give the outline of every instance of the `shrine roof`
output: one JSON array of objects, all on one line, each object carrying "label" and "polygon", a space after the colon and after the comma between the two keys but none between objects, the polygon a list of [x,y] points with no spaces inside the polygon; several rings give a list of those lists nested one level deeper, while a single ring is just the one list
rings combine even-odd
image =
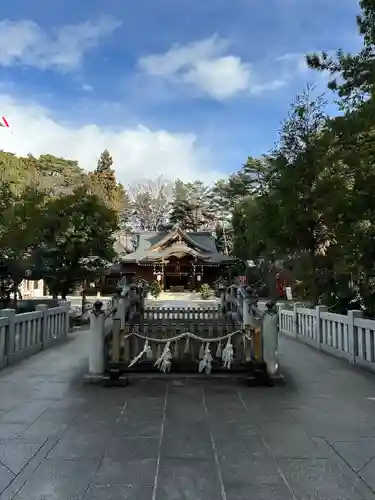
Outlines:
[{"label": "shrine roof", "polygon": [[[220,263],[232,260],[217,250],[214,236],[212,232],[185,232],[178,228],[168,232],[146,232],[137,234],[137,243],[136,250],[133,252],[121,257],[121,261],[124,263],[150,262],[159,260],[162,258],[167,258],[173,251],[183,253],[185,248],[186,253],[208,262],[215,263]],[[178,245],[178,241],[173,242],[176,237],[183,240],[184,245]],[[162,248],[169,242],[173,243],[168,252],[168,248]]]}]

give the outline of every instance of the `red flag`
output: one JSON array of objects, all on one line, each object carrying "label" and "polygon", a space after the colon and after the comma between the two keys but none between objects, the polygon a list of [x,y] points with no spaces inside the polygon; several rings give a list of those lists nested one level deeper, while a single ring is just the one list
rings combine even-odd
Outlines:
[{"label": "red flag", "polygon": [[9,128],[9,124],[5,117],[3,117],[5,116],[1,117],[0,126],[4,127]]}]

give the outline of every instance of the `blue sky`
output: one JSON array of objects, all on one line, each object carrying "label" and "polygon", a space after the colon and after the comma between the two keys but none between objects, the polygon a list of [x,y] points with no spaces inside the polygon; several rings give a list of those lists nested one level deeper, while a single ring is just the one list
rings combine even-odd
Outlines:
[{"label": "blue sky", "polygon": [[2,5],[3,18],[0,22],[0,105],[13,126],[11,135],[1,135],[2,147],[21,154],[49,152],[79,160],[85,168],[93,168],[97,153],[106,147],[114,154],[116,170],[122,181],[151,176],[215,178],[238,169],[248,156],[266,153],[277,138],[277,132],[293,98],[308,83],[315,82],[319,90],[325,91],[326,78],[306,69],[303,56],[306,52],[338,49],[357,50],[361,42],[356,33],[355,15],[360,11],[355,0],[215,0],[139,0],[133,3],[122,0],[93,0],[82,2],[70,0],[13,0]]}]

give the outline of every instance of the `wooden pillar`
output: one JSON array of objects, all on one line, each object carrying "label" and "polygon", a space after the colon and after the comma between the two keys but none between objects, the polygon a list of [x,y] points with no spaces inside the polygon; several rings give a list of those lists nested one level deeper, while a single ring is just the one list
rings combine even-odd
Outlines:
[{"label": "wooden pillar", "polygon": [[161,266],[161,287],[164,292],[165,290],[165,263],[163,262]]}]

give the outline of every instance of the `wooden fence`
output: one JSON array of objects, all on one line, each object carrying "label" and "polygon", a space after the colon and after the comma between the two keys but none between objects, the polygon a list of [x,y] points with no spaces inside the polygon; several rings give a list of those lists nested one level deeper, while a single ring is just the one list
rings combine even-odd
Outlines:
[{"label": "wooden fence", "polygon": [[145,308],[144,313],[144,321],[153,320],[169,321],[174,320],[188,321],[207,320],[212,321],[221,319],[221,315],[220,306],[214,307],[207,307],[203,308],[199,307],[189,307],[185,308],[181,307],[160,307],[154,306]]},{"label": "wooden fence", "polygon": [[[89,372],[86,378],[91,383],[102,380],[109,376],[113,380],[132,371],[154,372],[158,369],[164,372],[196,373],[204,371],[207,375],[213,370],[217,372],[246,372],[247,376],[262,377],[266,374],[273,378],[278,376],[277,341],[277,316],[275,311],[269,310],[262,316],[253,315],[247,304],[248,297],[244,293],[238,301],[238,290],[231,288],[217,307],[145,307],[142,289],[132,285],[127,291],[115,298],[112,309],[104,311],[99,303],[91,314],[91,326],[89,348]],[[224,298],[228,307],[223,307]],[[262,328],[267,322],[267,329]]]},{"label": "wooden fence", "polygon": [[[232,366],[234,371],[247,371],[249,362],[253,359],[253,345],[250,337],[246,338],[243,331],[231,324],[217,323],[213,326],[200,323],[190,323],[188,328],[184,325],[171,322],[166,324],[161,328],[161,324],[126,325],[124,329],[120,330],[120,321],[115,319],[114,327],[106,334],[105,349],[105,365],[107,370],[118,369],[122,372],[133,371],[155,371],[154,364],[159,359],[168,340],[180,336],[181,338],[170,343],[170,348],[172,359],[171,372],[197,372],[198,365],[203,356],[206,345],[209,341],[213,358],[213,366],[216,371],[222,371],[221,353],[226,346],[227,340],[220,342],[214,340],[229,334],[234,334],[231,339],[233,350]],[[146,339],[152,339],[149,344],[150,350],[147,356],[143,358],[142,362],[129,368],[131,361],[138,356],[144,347]],[[186,331],[194,335],[191,337],[184,337]]]}]

